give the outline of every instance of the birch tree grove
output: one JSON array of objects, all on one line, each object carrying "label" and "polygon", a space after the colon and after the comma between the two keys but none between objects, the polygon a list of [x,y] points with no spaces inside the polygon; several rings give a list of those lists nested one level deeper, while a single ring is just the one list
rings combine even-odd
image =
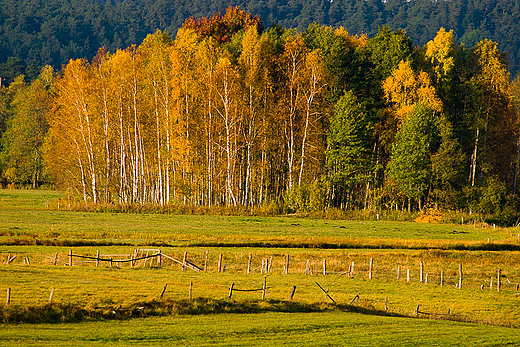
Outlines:
[{"label": "birch tree grove", "polygon": [[494,187],[504,187],[516,195],[520,151],[517,88],[512,90],[504,58],[492,41],[484,40],[471,49],[455,44],[452,33],[442,29],[432,41],[414,53],[405,31],[393,32],[385,26],[375,38],[350,36],[342,27],[336,30],[312,24],[304,34],[274,26],[264,32],[260,20],[234,8],[228,13],[201,20],[189,19],[173,39],[161,31],[148,35],[141,44],[112,52],[101,49],[91,62],[81,59],[68,61],[52,86],[53,94],[47,93],[49,131],[45,143],[46,170],[60,183],[78,195],[84,203],[213,206],[222,206],[255,208],[275,205],[288,211],[333,208],[348,209],[393,208],[413,211],[440,204],[454,208],[478,209],[480,194],[492,194]]}]

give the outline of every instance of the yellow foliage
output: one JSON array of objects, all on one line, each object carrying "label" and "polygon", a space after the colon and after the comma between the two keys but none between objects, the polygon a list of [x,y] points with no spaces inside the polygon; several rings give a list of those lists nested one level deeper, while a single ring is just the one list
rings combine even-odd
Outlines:
[{"label": "yellow foliage", "polygon": [[439,223],[443,222],[443,216],[444,216],[441,210],[437,209],[426,209],[425,211],[418,216],[415,220],[415,222],[422,223]]},{"label": "yellow foliage", "polygon": [[419,103],[427,105],[433,110],[437,112],[442,112],[442,102],[436,94],[435,88],[431,84],[431,82],[427,73],[422,71],[418,73],[414,72],[409,63],[401,60],[397,69],[383,83],[383,88],[386,100],[393,104],[397,119],[400,125],[405,120],[409,112]]}]

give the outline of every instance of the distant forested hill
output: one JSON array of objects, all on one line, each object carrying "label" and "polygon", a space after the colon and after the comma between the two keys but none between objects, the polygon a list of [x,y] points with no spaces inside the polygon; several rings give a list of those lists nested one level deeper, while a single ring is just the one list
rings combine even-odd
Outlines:
[{"label": "distant forested hill", "polygon": [[189,0],[12,0],[0,0],[0,76],[9,81],[17,74],[24,73],[30,78],[39,72],[39,66],[49,64],[58,69],[71,58],[85,57],[91,59],[99,47],[104,46],[111,51],[141,42],[147,34],[159,29],[164,30],[173,35],[188,16],[207,16],[219,11],[224,12],[228,6],[238,6],[255,15],[260,15],[266,27],[276,23],[286,27],[293,27],[303,30],[314,21],[324,25],[343,26],[352,34],[365,33],[370,36],[375,35],[379,26],[387,24],[393,29],[404,28],[415,45],[423,45],[434,36],[440,27],[453,31],[456,40],[470,46],[485,38],[498,42],[500,49],[508,53],[509,67],[514,76],[520,69],[520,0],[330,0]]}]

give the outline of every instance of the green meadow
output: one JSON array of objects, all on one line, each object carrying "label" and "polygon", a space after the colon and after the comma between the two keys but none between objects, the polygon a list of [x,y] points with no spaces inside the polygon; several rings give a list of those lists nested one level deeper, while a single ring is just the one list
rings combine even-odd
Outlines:
[{"label": "green meadow", "polygon": [[[58,192],[0,190],[0,319],[0,345],[105,345],[156,345],[163,342],[173,345],[454,345],[520,345],[520,254],[517,237],[518,230],[469,225],[427,224],[378,220],[327,220],[288,216],[280,217],[104,213],[76,212],[57,208],[57,201],[64,196]],[[98,250],[103,258],[129,258],[137,249],[150,251],[160,249],[164,256],[160,264],[140,261],[132,268],[129,263],[99,263],[75,257],[70,267],[68,254],[96,257]],[[182,260],[185,254],[190,262],[201,267],[206,263],[207,271],[184,270],[180,264],[170,259]],[[260,289],[266,280],[265,300],[261,300],[262,291],[234,291],[229,299],[231,283],[237,290]],[[459,263],[463,269],[462,288],[457,288]],[[262,263],[269,261],[271,267],[269,273],[261,273]],[[500,273],[501,291],[496,290],[498,269]],[[368,276],[370,258],[373,262],[372,280]],[[2,297],[9,287],[10,305]],[[218,272],[218,264],[221,253],[223,270]],[[419,276],[421,262],[424,270],[422,283]],[[290,260],[287,275],[284,268],[288,256]],[[251,256],[251,273],[246,273]],[[288,298],[296,286],[292,302]],[[329,293],[328,298],[318,284]]]}]

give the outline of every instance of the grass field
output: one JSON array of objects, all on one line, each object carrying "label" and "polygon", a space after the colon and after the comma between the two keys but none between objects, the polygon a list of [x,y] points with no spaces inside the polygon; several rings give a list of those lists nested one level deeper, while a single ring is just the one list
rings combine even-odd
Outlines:
[{"label": "grass field", "polygon": [[[74,305],[98,313],[102,320],[55,324],[7,324],[0,327],[0,345],[11,345],[25,341],[30,345],[62,345],[120,344],[155,345],[159,343],[198,345],[272,345],[276,344],[315,345],[355,344],[360,345],[520,345],[520,330],[508,327],[520,327],[520,298],[516,286],[520,281],[520,252],[516,250],[518,230],[462,225],[421,224],[410,222],[323,220],[293,217],[231,217],[200,215],[135,214],[90,213],[51,209],[46,206],[55,205],[61,193],[0,190],[0,294],[11,288],[11,303],[8,309],[0,300],[4,322],[11,310],[46,306],[53,287],[53,303],[59,306]],[[169,315],[165,317],[150,317],[167,311],[142,311],[145,318],[126,320],[106,320],[112,311],[131,310],[140,305],[156,303],[165,285],[164,301],[169,305],[187,299],[191,282],[193,296],[221,301],[235,307],[251,304],[266,308],[254,314]],[[208,250],[208,272],[182,271],[180,265],[164,260],[162,266],[110,267],[106,262],[97,267],[92,263],[81,263],[76,258],[74,266],[69,267],[67,253],[95,256],[97,249],[103,254],[131,254],[138,248],[161,248],[162,253],[180,260],[187,251],[189,260],[202,267]],[[357,294],[361,298],[352,305],[364,309],[368,315],[336,309],[328,304],[324,311],[301,313],[270,312],[286,302],[293,285],[297,287],[294,302],[304,305],[331,303],[315,282],[326,288],[339,305],[348,305]],[[231,282],[239,289],[262,288],[263,277],[267,277],[266,303],[260,300],[260,292],[234,292],[232,300],[228,299]],[[415,315],[417,305],[421,305],[419,317],[456,319],[452,321],[383,316],[387,313],[411,317]],[[429,276],[427,284],[419,282],[419,265],[422,261]],[[454,288],[458,278],[458,263],[464,266],[463,289]],[[260,274],[261,260],[272,259],[271,273]],[[216,273],[218,255],[223,253],[225,272]],[[502,291],[496,292],[497,269],[501,269]],[[373,280],[368,279],[369,258],[374,259]],[[285,275],[283,269],[287,254],[291,258],[289,274]],[[253,258],[251,275],[245,272],[250,253]],[[353,261],[356,265],[353,278],[345,274]],[[323,258],[327,260],[327,276],[321,275]],[[18,256],[11,264],[4,263],[9,254]],[[58,266],[51,265],[57,251],[60,256]],[[311,275],[304,274],[308,262],[313,270]],[[440,271],[444,273],[444,286],[440,286]],[[405,280],[408,268],[411,272],[411,282]],[[398,266],[401,272],[400,281],[395,277]],[[495,281],[493,290],[489,290],[489,281]]]},{"label": "grass field", "polygon": [[120,321],[74,323],[65,325],[55,324],[43,324],[0,327],[0,346],[24,345],[37,346],[96,346],[100,345],[123,346],[157,346],[161,344],[176,346],[279,346],[283,345],[300,346],[394,346],[398,345],[417,346],[517,346],[520,342],[520,331],[515,329],[455,322],[403,318],[383,317],[333,311],[316,313],[287,313],[233,314],[184,316],[177,316]]}]

